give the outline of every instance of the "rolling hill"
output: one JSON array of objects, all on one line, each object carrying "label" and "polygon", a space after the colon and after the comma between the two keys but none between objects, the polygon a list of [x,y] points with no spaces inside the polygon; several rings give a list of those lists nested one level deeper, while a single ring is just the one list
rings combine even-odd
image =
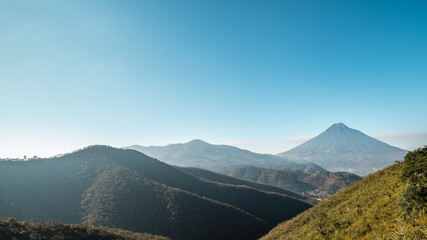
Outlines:
[{"label": "rolling hill", "polygon": [[332,240],[345,239],[401,239],[416,240],[427,239],[427,161],[427,146],[406,155],[404,162],[395,164],[375,173],[371,174],[352,186],[344,189],[310,209],[290,220],[280,224],[269,232],[262,240],[285,239],[291,240],[295,239],[328,239]]},{"label": "rolling hill", "polygon": [[308,173],[296,170],[283,169],[279,170],[273,169],[267,169],[256,167],[245,167],[231,170],[224,172],[228,175],[237,178],[259,183],[267,184],[296,192],[305,196],[317,198],[325,198],[336,193],[341,189],[346,187],[358,181],[362,178],[354,174],[343,172],[320,172]]},{"label": "rolling hill", "polygon": [[166,163],[182,167],[192,167],[201,168],[213,171],[222,171],[232,169],[237,167],[252,166],[258,166],[268,168],[274,168],[285,167],[297,169],[305,171],[318,171],[322,169],[321,167],[311,165],[295,163],[273,155],[255,153],[232,146],[224,145],[218,145],[210,144],[201,140],[194,140],[187,143],[179,144],[172,144],[165,146],[148,146],[148,147],[136,145],[123,148],[127,149],[131,149],[139,151],[147,155],[155,158]]},{"label": "rolling hill", "polygon": [[33,159],[29,161],[0,161],[0,216],[7,218],[13,216],[21,220],[56,221],[67,223],[79,223],[94,224],[140,232],[146,232],[178,239],[254,239],[264,234],[277,223],[290,218],[311,207],[311,205],[292,197],[276,193],[261,191],[251,187],[218,183],[193,176],[171,166],[133,150],[118,149],[105,146],[93,146],[65,155],[47,159]]},{"label": "rolling hill", "polygon": [[359,131],[348,127],[342,123],[335,123],[325,131],[316,137],[290,150],[276,155],[291,161],[302,163],[307,163],[311,162],[319,165],[332,172],[341,171],[354,173],[362,176],[374,172],[392,164],[396,161],[402,159],[408,151],[394,147],[371,137],[370,137]]}]

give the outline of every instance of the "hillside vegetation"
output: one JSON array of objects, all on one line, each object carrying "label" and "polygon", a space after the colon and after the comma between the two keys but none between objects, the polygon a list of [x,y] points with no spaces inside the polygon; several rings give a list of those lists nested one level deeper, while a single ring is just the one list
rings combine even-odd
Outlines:
[{"label": "hillside vegetation", "polygon": [[281,188],[293,191],[309,197],[320,198],[325,198],[330,196],[342,189],[358,181],[362,178],[354,174],[343,172],[330,172],[326,171],[322,172],[306,172],[290,169],[281,168],[281,170],[275,169],[268,169],[256,167],[245,167],[231,170],[224,172],[229,176],[254,182],[272,185]]},{"label": "hillside vegetation", "polygon": [[41,223],[17,222],[14,218],[10,218],[7,220],[0,218],[0,239],[9,240],[77,240],[75,239],[84,240],[168,240],[169,238],[150,234],[136,233],[119,229],[114,229],[96,226],[91,225],[91,226],[80,224],[66,224],[54,222],[45,222]]},{"label": "hillside vegetation", "polygon": [[282,239],[408,239],[427,239],[427,218],[425,214],[426,209],[427,187],[426,179],[427,161],[427,147],[407,154],[403,163],[396,164],[368,176],[357,183],[341,191],[294,218],[279,225],[272,230],[261,240]]},{"label": "hillside vegetation", "polygon": [[146,232],[178,239],[257,239],[278,223],[291,218],[312,206],[298,199],[281,194],[263,191],[250,187],[219,183],[193,176],[134,150],[126,150],[103,146],[92,146],[72,153],[48,159],[35,159],[28,161],[0,161],[0,216],[6,218],[13,216],[20,220],[55,221],[67,223],[77,223],[96,224],[139,232]]}]

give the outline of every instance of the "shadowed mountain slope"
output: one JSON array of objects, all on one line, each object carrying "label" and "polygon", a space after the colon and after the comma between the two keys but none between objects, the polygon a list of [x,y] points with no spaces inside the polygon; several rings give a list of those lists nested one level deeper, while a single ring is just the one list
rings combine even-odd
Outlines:
[{"label": "shadowed mountain slope", "polygon": [[293,197],[297,199],[304,200],[309,200],[309,198],[283,188],[272,186],[272,185],[256,183],[252,181],[248,181],[225,175],[198,168],[190,168],[180,167],[179,169],[184,172],[198,177],[216,182],[221,183],[236,185],[243,186],[248,186],[262,191],[271,192],[282,194]]},{"label": "shadowed mountain slope", "polygon": [[57,158],[37,159],[29,161],[0,161],[0,216],[5,217],[15,216],[19,219],[28,220],[32,218],[42,221],[51,220],[72,223],[100,224],[111,227],[117,227],[139,232],[147,232],[171,237],[173,239],[253,239],[258,237],[280,221],[291,218],[310,207],[308,203],[280,194],[263,192],[253,188],[219,183],[195,177],[136,151],[119,149],[103,146],[93,146]]},{"label": "shadowed mountain slope", "polygon": [[182,144],[172,144],[165,146],[150,146],[148,147],[136,145],[125,147],[125,149],[133,149],[160,160],[166,163],[182,167],[193,167],[207,169],[213,171],[220,171],[227,170],[238,167],[249,166],[257,166],[269,168],[289,167],[301,170],[317,171],[323,168],[319,167],[315,167],[304,164],[294,163],[282,158],[272,155],[255,153],[232,146],[224,145],[218,145],[210,144],[201,140],[195,140]]},{"label": "shadowed mountain slope", "polygon": [[325,131],[316,137],[286,152],[277,155],[288,160],[301,163],[306,163],[311,162],[319,165],[332,172],[339,171],[352,172],[362,176],[376,171],[392,164],[396,161],[402,159],[408,151],[394,147],[378,140],[368,136],[357,130],[349,128],[345,125],[341,123],[334,124]]},{"label": "shadowed mountain slope", "polygon": [[286,189],[308,196],[318,198],[325,198],[334,194],[341,189],[346,187],[358,181],[362,178],[354,174],[343,172],[320,172],[310,173],[294,170],[284,169],[280,170],[259,168],[260,167],[247,167],[243,168],[238,168],[224,172],[229,176],[254,182],[272,185],[281,188]]}]

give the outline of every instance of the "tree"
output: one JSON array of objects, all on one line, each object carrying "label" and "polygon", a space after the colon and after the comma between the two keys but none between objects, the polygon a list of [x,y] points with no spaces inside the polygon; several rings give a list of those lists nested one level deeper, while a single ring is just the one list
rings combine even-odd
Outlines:
[{"label": "tree", "polygon": [[399,202],[399,204],[402,209],[402,216],[405,220],[409,217],[415,217],[421,210],[426,211],[427,209],[426,205],[427,199],[427,146],[424,146],[424,148],[420,148],[408,153],[405,157],[403,164],[403,169],[402,178],[406,183],[406,187],[402,194],[402,198]]},{"label": "tree", "polygon": [[408,217],[415,217],[417,213],[423,209],[426,210],[427,190],[427,175],[423,173],[415,173],[411,178],[411,180],[406,182],[406,187],[402,194],[402,198],[399,203],[402,210],[402,215],[405,219]]}]

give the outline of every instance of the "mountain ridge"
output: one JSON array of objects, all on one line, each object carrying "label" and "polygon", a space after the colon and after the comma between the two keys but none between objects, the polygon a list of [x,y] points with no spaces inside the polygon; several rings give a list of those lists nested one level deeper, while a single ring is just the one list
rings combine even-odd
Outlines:
[{"label": "mountain ridge", "polygon": [[270,168],[289,167],[301,170],[314,171],[321,171],[322,167],[318,166],[313,167],[306,164],[295,163],[290,161],[285,158],[269,154],[261,154],[253,152],[233,146],[225,145],[219,145],[211,144],[199,139],[195,139],[186,143],[177,143],[164,146],[148,146],[132,145],[127,147],[123,147],[123,149],[131,149],[136,150],[145,154],[156,158],[164,162],[181,167],[193,167],[205,169],[218,172],[238,167],[249,166],[258,166]]}]

